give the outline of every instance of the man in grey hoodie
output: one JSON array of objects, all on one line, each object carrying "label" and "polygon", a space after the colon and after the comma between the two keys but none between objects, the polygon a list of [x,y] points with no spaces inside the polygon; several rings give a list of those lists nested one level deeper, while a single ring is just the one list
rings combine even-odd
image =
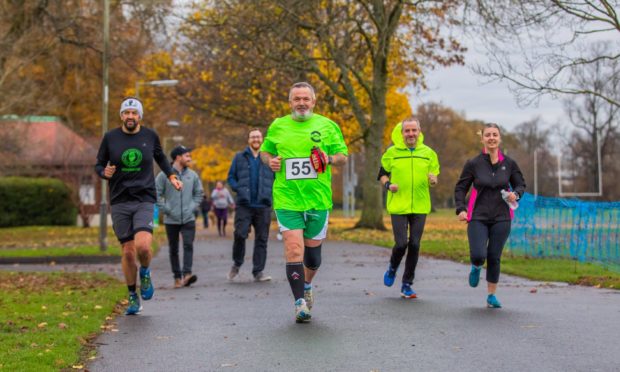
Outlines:
[{"label": "man in grey hoodie", "polygon": [[[197,280],[197,276],[192,274],[193,252],[193,245],[196,228],[194,211],[199,206],[204,194],[201,181],[197,173],[188,167],[191,162],[191,150],[184,146],[177,146],[171,151],[172,167],[174,171],[183,182],[184,186],[181,192],[176,191],[163,172],[156,177],[157,205],[164,214],[164,222],[169,245],[169,254],[174,280],[174,287],[179,288],[183,286],[189,286]],[[179,234],[183,241],[183,266],[181,270],[179,256]]]}]

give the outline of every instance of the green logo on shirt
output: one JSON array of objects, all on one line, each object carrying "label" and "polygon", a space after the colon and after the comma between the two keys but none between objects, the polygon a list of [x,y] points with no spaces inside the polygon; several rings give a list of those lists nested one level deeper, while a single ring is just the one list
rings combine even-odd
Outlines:
[{"label": "green logo on shirt", "polygon": [[318,131],[313,131],[312,133],[311,131],[311,136],[310,136],[312,141],[317,143],[321,142],[321,133]]},{"label": "green logo on shirt", "polygon": [[125,166],[121,171],[132,172],[136,172],[141,170],[140,166],[142,159],[142,153],[139,149],[131,148],[124,151],[121,158],[122,162]]}]

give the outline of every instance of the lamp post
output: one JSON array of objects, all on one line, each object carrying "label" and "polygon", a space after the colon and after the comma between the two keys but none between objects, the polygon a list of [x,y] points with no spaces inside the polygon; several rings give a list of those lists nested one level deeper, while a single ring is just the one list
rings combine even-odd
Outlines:
[{"label": "lamp post", "polygon": [[168,87],[177,85],[179,81],[177,80],[154,80],[152,81],[136,81],[135,86],[135,94],[136,98],[139,98],[139,92],[140,86],[146,85],[147,86],[161,86]]},{"label": "lamp post", "polygon": [[[109,72],[109,19],[110,11],[109,0],[104,0],[104,19],[103,24],[104,28],[103,33],[104,44],[102,61],[103,69],[102,114],[102,135],[105,135],[108,129],[108,110]],[[100,228],[99,235],[100,251],[105,252],[107,249],[107,181],[102,179],[101,184],[100,217]]]}]

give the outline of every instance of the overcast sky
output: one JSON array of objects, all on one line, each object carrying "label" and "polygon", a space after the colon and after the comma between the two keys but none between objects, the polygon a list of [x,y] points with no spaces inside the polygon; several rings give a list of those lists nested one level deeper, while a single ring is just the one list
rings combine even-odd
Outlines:
[{"label": "overcast sky", "polygon": [[[514,96],[509,90],[507,82],[499,82],[485,83],[484,78],[475,74],[466,66],[455,66],[447,68],[441,68],[430,72],[427,76],[429,90],[410,95],[411,105],[415,108],[418,104],[434,102],[440,103],[461,113],[468,119],[472,120],[476,119],[488,122],[495,122],[511,131],[515,126],[539,115],[546,124],[554,124],[564,116],[562,101],[546,97],[541,100],[538,107],[532,106],[522,108],[518,105]],[[481,57],[469,51],[465,60],[477,60]]]}]

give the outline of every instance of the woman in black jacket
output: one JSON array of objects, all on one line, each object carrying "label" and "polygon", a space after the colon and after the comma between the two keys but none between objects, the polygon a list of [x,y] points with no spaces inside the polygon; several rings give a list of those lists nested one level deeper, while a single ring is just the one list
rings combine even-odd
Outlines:
[{"label": "woman in black jacket", "polygon": [[[469,277],[469,285],[475,288],[478,284],[482,265],[487,261],[486,278],[488,285],[487,307],[500,308],[501,304],[495,295],[499,278],[501,253],[510,233],[511,223],[514,213],[509,204],[516,208],[516,202],[524,193],[526,185],[522,174],[516,162],[502,153],[499,148],[501,141],[500,127],[496,124],[486,124],[482,132],[482,143],[484,147],[482,153],[466,162],[455,188],[455,195],[456,213],[460,221],[468,222],[467,230],[470,250],[471,270]],[[466,196],[473,183],[473,188],[468,202],[466,204]]]}]

